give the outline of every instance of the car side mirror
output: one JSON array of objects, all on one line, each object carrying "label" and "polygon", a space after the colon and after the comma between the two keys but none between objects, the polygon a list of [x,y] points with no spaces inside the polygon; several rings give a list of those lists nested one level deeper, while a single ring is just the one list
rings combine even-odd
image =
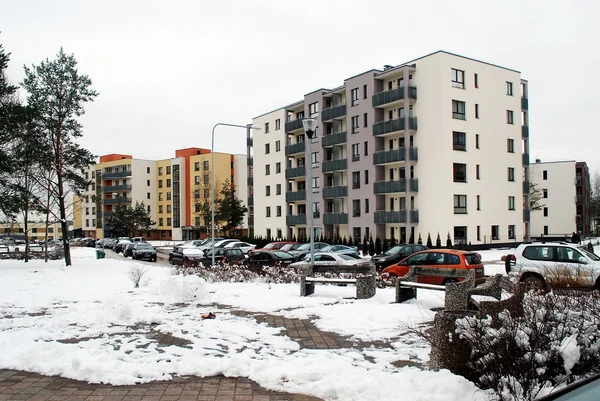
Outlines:
[{"label": "car side mirror", "polygon": [[578,259],[578,262],[582,264],[588,264],[587,260],[583,257],[581,255]]}]

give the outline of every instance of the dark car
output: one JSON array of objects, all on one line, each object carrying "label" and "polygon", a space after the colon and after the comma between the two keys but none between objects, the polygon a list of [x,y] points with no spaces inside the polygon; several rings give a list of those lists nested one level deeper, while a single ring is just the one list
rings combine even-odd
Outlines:
[{"label": "dark car", "polygon": [[149,244],[144,242],[138,242],[133,245],[132,250],[132,257],[136,260],[147,259],[151,261],[156,262],[157,258],[157,254],[155,249]]},{"label": "dark car", "polygon": [[249,255],[243,264],[249,267],[260,268],[264,266],[286,266],[296,261],[295,257],[287,252],[279,251],[258,251]]},{"label": "dark car", "polygon": [[429,249],[423,245],[401,244],[393,247],[384,253],[380,255],[374,256],[370,259],[375,263],[377,269],[380,270],[397,263],[401,261],[416,252],[418,252]]},{"label": "dark car", "polygon": [[114,251],[117,253],[125,252],[124,251],[127,246],[128,245],[132,243],[129,239],[119,239],[117,243],[115,244]]},{"label": "dark car", "polygon": [[196,264],[200,262],[201,259],[205,257],[204,252],[200,249],[196,247],[189,247],[175,246],[169,255],[169,263],[172,265],[182,265],[190,263]]},{"label": "dark car", "polygon": [[110,249],[114,249],[115,245],[115,240],[110,238],[105,238],[98,240],[96,243],[96,248]]},{"label": "dark car", "polygon": [[[311,244],[309,243],[305,243],[307,244],[302,244],[301,246],[294,250],[289,251],[289,253],[295,257],[297,261],[299,261],[303,259],[307,254],[310,254],[311,250]],[[314,245],[314,252],[316,253],[321,249],[329,246],[329,244],[322,242],[315,242]]]},{"label": "dark car", "polygon": [[[230,264],[238,264],[246,259],[246,258],[243,252],[240,248],[215,248],[215,263]],[[212,250],[205,251],[205,257],[201,258],[200,261],[204,266],[210,266],[212,263]]]},{"label": "dark car", "polygon": [[133,255],[133,249],[135,244],[133,243],[129,243],[131,244],[127,244],[127,245],[123,250],[123,255],[124,257],[128,257]]}]

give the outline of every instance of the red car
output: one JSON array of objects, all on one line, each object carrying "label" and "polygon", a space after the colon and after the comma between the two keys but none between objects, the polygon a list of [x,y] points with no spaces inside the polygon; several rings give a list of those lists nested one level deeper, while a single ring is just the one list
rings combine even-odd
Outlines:
[{"label": "red car", "polygon": [[260,249],[254,249],[249,251],[248,254],[251,254],[255,252],[262,251],[275,251],[281,249],[284,245],[289,244],[298,244],[298,242],[288,241],[281,241],[277,242],[273,242],[269,243],[262,248]]}]

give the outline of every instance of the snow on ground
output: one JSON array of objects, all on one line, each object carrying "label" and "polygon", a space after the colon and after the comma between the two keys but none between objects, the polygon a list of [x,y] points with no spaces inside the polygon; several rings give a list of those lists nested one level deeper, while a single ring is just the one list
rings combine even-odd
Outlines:
[{"label": "snow on ground", "polygon": [[[269,285],[260,283],[208,284],[196,277],[173,276],[168,268],[115,259],[95,259],[95,250],[90,248],[73,249],[73,267],[65,267],[63,261],[41,262],[0,261],[0,368],[19,369],[98,383],[102,382],[118,385],[171,379],[173,375],[218,375],[247,377],[270,389],[304,393],[330,400],[396,400],[400,389],[405,400],[484,400],[488,397],[468,381],[447,371],[433,372],[411,367],[398,368],[391,363],[402,359],[423,361],[428,358],[429,346],[413,335],[402,335],[408,328],[434,319],[430,308],[442,306],[444,300],[439,292],[421,291],[418,299],[401,305],[390,304],[394,298],[393,289],[379,290],[376,297],[368,300],[353,300],[355,287],[317,286],[315,296],[300,298],[298,284]],[[311,318],[319,328],[364,340],[389,339],[392,346],[379,348],[325,350],[299,349],[299,344],[285,336],[285,330],[257,323],[253,317],[240,317],[230,313],[231,308],[298,318]],[[188,346],[171,346],[153,340],[154,335],[166,333],[187,340]],[[134,289],[128,275],[132,266],[147,269],[142,288]],[[200,315],[209,311],[217,313],[217,319],[201,320]],[[214,303],[230,305],[215,308]]]}]

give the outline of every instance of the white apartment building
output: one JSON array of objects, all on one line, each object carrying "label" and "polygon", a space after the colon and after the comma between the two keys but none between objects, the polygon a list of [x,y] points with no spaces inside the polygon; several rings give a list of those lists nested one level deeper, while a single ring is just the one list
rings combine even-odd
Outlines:
[{"label": "white apartment building", "polygon": [[[314,228],[322,229],[325,236],[362,238],[366,236],[404,240],[441,236],[443,241],[449,232],[454,242],[478,244],[522,241],[529,229],[529,210],[524,207],[523,197],[528,195],[529,136],[528,123],[528,87],[518,71],[442,51],[396,66],[386,66],[381,70],[371,70],[346,79],[343,85],[334,89],[322,89],[306,94],[303,100],[253,119],[253,125],[270,132],[258,131],[253,140],[254,228],[256,236],[282,229],[288,237],[307,231],[307,208],[315,212]],[[285,217],[266,217],[265,208],[283,203],[264,194],[265,187],[280,184],[287,190]],[[317,136],[309,153],[301,122],[306,115],[318,119]],[[266,175],[265,166],[279,162],[286,166],[285,177]],[[266,143],[287,139],[286,151],[265,154]],[[312,168],[313,178],[309,188],[313,191],[313,205],[307,206],[307,160]],[[280,130],[272,130],[278,120]]]}]

